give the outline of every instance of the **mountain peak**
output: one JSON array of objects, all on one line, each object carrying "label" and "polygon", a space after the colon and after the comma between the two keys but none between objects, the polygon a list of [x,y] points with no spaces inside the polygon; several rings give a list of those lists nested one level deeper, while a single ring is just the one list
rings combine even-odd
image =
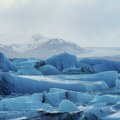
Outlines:
[{"label": "mountain peak", "polygon": [[55,39],[51,39],[47,42],[50,44],[61,44],[66,43],[65,40],[57,38],[53,38]]}]

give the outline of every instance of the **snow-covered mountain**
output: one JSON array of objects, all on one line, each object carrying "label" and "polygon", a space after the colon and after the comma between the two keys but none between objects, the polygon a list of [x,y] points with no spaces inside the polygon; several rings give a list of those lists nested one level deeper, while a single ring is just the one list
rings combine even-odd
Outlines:
[{"label": "snow-covered mountain", "polygon": [[58,54],[64,52],[66,52],[77,55],[79,54],[79,55],[84,53],[86,52],[84,48],[81,47],[74,43],[68,42],[65,41],[65,40],[57,38],[53,39],[48,39],[44,37],[38,35],[36,36],[32,36],[32,42],[31,42],[27,44],[13,44],[8,46],[2,45],[0,45],[0,51],[4,53],[9,57],[11,58],[20,57],[28,57],[43,58],[47,58],[53,55],[54,54]]}]

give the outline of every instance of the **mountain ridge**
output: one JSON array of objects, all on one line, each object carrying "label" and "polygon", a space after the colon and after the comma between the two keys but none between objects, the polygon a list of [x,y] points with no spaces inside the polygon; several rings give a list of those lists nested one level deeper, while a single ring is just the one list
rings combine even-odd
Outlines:
[{"label": "mountain ridge", "polygon": [[[0,51],[6,54],[9,58],[20,57],[25,57],[42,58],[47,58],[53,55],[53,54],[57,54],[61,53],[66,52],[77,55],[78,54],[82,54],[86,52],[87,51],[83,48],[74,43],[65,41],[64,39],[57,38],[49,39],[45,39],[41,37],[37,38],[39,39],[35,38],[34,37],[33,41],[30,43],[22,45],[18,44],[13,44],[9,46],[7,45],[8,46],[2,45],[0,45]],[[45,40],[45,42],[41,41],[44,40]],[[34,39],[35,39],[35,43],[34,40]]]}]

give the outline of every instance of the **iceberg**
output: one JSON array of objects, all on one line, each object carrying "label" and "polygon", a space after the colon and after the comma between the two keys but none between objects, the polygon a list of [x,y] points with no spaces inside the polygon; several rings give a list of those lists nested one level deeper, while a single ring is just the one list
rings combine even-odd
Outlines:
[{"label": "iceberg", "polygon": [[34,65],[35,68],[38,69],[42,66],[46,65],[46,62],[41,60],[42,61],[37,61]]},{"label": "iceberg", "polygon": [[54,66],[49,65],[46,65],[39,67],[39,71],[44,75],[55,75],[60,74],[60,71],[55,68]]},{"label": "iceberg", "polygon": [[[100,120],[98,119],[102,120],[99,118],[102,118],[106,116],[101,110],[101,109],[97,107],[92,106],[88,108],[85,112],[86,116],[88,116],[89,114],[93,114],[97,117],[96,118],[95,120]],[[91,116],[89,116],[89,117],[90,117]],[[89,120],[89,119],[88,118],[88,120]],[[92,120],[92,119],[91,118],[91,120]],[[93,118],[93,120],[94,120],[94,119]]]},{"label": "iceberg", "polygon": [[10,94],[12,89],[14,89],[14,86],[7,81],[3,78],[3,74],[1,72],[0,75],[0,95],[9,95]]},{"label": "iceberg", "polygon": [[18,59],[19,58],[15,59],[14,58],[13,63],[19,68],[24,66],[28,67],[29,66],[33,66],[34,68],[34,65],[39,61],[36,59],[32,59],[31,57],[30,59],[24,58],[20,58]]},{"label": "iceberg", "polygon": [[62,112],[72,112],[79,111],[78,107],[73,103],[71,101],[67,100],[63,100],[59,105],[59,111]]},{"label": "iceberg", "polygon": [[33,78],[32,77],[32,76],[27,77],[23,76],[12,75],[7,73],[3,73],[2,75],[2,79],[9,84],[5,84],[8,88],[9,93],[33,93],[38,92],[49,91],[50,88],[58,88],[68,90],[82,92],[89,92],[87,91],[92,92],[92,91],[96,92],[94,91],[108,90],[109,88],[107,84],[103,81],[96,82],[92,81],[94,82],[82,81],[77,81],[79,82],[71,81],[72,82],[66,81],[64,79],[64,83],[62,80],[58,79],[57,80],[49,77],[50,78],[42,76],[41,76]]},{"label": "iceberg", "polygon": [[13,71],[17,71],[17,69],[15,65],[9,60],[8,59],[4,54],[0,52],[0,70],[1,68],[3,72],[8,72],[9,70]]},{"label": "iceberg", "polygon": [[107,85],[111,88],[111,87],[115,87],[116,85],[116,81],[118,78],[118,72],[116,71],[105,71],[107,72],[102,72],[94,74],[79,75],[62,75],[58,76],[60,80],[61,79],[73,80],[86,81],[91,81],[89,82],[96,81],[105,81]]},{"label": "iceberg", "polygon": [[109,115],[106,117],[102,118],[102,120],[120,120],[120,111],[118,111],[118,112],[111,115]]},{"label": "iceberg", "polygon": [[90,59],[86,58],[81,60],[80,59],[77,63],[77,66],[80,66],[82,64],[90,65],[95,71],[96,72],[112,71],[115,71],[120,72],[120,62],[118,61],[114,61],[102,59]]},{"label": "iceberg", "polygon": [[29,95],[25,95],[12,98],[6,98],[0,101],[0,111],[20,111],[24,110],[37,109],[51,109],[52,107],[50,104],[46,103],[42,103],[43,99],[43,94],[41,93],[34,93],[36,94]]},{"label": "iceberg", "polygon": [[66,99],[66,93],[64,92],[57,92],[53,93],[49,93],[45,94],[45,101],[43,102],[48,103],[53,106],[58,106],[61,101],[65,99]]},{"label": "iceberg", "polygon": [[21,75],[30,75],[30,76],[34,75],[38,76],[43,74],[40,72],[40,71],[33,67],[25,67],[27,66],[23,67],[19,69],[18,70],[16,74]]},{"label": "iceberg", "polygon": [[113,109],[118,110],[116,111],[120,110],[120,101],[118,101],[113,107]]},{"label": "iceberg", "polygon": [[13,60],[13,62],[16,66],[18,70],[16,74],[15,72],[14,74],[23,75],[31,75],[29,76],[33,75],[37,75],[38,76],[43,74],[36,68],[33,66],[39,61],[35,59],[26,59],[20,58],[22,59],[17,59]]},{"label": "iceberg", "polygon": [[10,119],[13,120],[13,117],[16,120],[18,118],[26,117],[27,118],[31,118],[37,115],[39,109],[46,110],[44,111],[48,110],[52,110],[53,108],[50,104],[46,103],[42,103],[43,98],[43,94],[41,93],[36,93],[32,95],[25,95],[12,98],[7,98],[0,100],[0,119],[2,120],[6,120]]},{"label": "iceberg", "polygon": [[76,67],[77,61],[77,60],[76,56],[72,55],[68,53],[61,53],[63,54],[56,55],[51,57],[46,60],[46,63],[51,65],[57,68],[58,70],[62,71],[62,70],[74,67]]},{"label": "iceberg", "polygon": [[89,102],[93,100],[95,96],[94,94],[83,93],[81,92],[69,91],[62,89],[55,88],[51,88],[49,92],[50,93],[54,93],[59,94],[64,93],[64,97],[65,95],[64,99],[67,99],[78,105],[85,104],[83,105],[88,104],[89,104]]},{"label": "iceberg", "polygon": [[64,89],[54,88],[50,88],[49,93],[53,93],[60,92],[66,92],[68,91]]},{"label": "iceberg", "polygon": [[116,81],[116,85],[115,88],[119,90],[120,90],[120,79],[117,79]]},{"label": "iceberg", "polygon": [[84,67],[76,68],[70,68],[63,70],[63,73],[66,74],[93,74],[94,72],[93,68],[88,66],[82,66]]},{"label": "iceberg", "polygon": [[75,103],[80,104],[87,104],[92,100],[94,99],[95,95],[84,93],[78,92],[68,91],[67,94],[67,99]]},{"label": "iceberg", "polygon": [[114,104],[118,102],[119,100],[120,102],[120,96],[116,95],[103,95],[101,96],[97,96],[89,103],[93,104],[93,103],[106,102],[108,104]]}]

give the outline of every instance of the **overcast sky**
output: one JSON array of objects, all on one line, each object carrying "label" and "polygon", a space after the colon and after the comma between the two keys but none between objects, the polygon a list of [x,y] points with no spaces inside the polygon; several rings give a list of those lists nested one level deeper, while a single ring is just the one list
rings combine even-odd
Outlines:
[{"label": "overcast sky", "polygon": [[69,41],[77,43],[81,46],[96,46],[101,47],[99,46],[116,47],[120,47],[120,0],[0,0],[0,43],[8,44],[11,43],[18,43],[29,42],[31,36],[39,33],[49,38],[62,38],[66,40],[67,41]]}]

